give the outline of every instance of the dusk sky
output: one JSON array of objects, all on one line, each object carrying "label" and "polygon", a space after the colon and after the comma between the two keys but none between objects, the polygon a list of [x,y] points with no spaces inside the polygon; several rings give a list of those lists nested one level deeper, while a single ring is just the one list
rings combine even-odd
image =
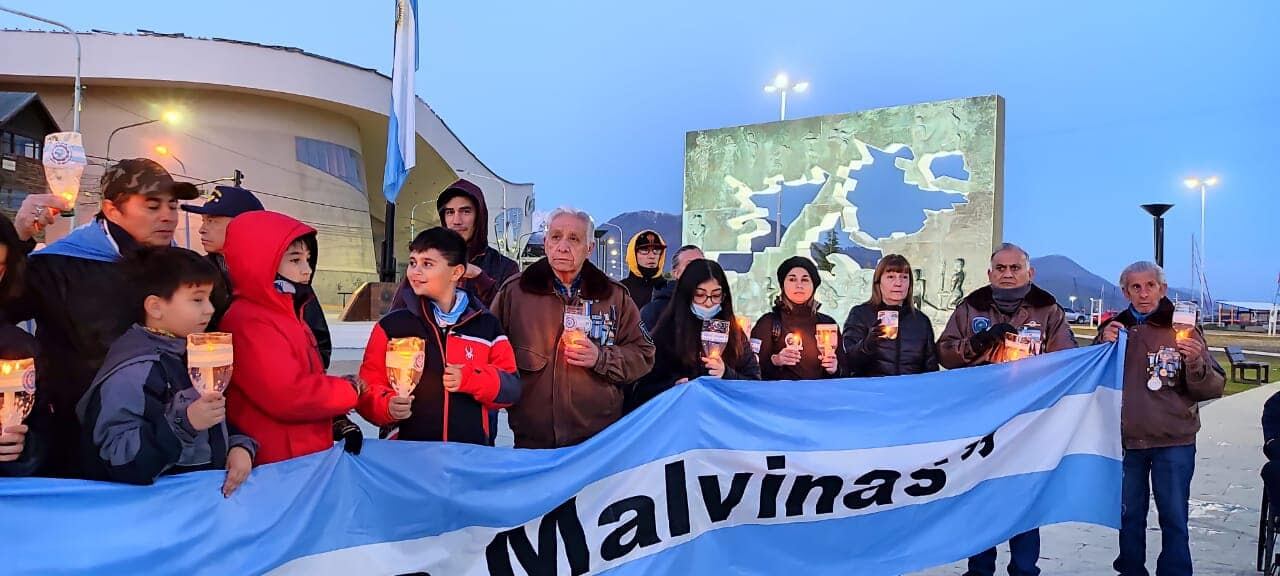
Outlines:
[{"label": "dusk sky", "polygon": [[[1006,97],[1005,240],[1021,243],[1034,255],[1065,254],[1114,282],[1125,263],[1151,257],[1151,220],[1137,205],[1153,201],[1177,204],[1168,216],[1166,257],[1172,285],[1189,287],[1191,238],[1200,228],[1199,194],[1182,187],[1185,176],[1219,174],[1223,183],[1209,192],[1206,235],[1210,286],[1215,299],[1271,300],[1280,270],[1280,206],[1273,173],[1280,164],[1280,71],[1280,4],[1263,0],[1208,2],[865,2],[651,1],[645,2],[419,2],[422,43],[418,92],[487,166],[511,181],[534,182],[539,208],[569,204],[588,209],[601,220],[631,209],[680,212],[684,134],[691,130],[776,120],[778,102],[760,89],[779,69],[812,83],[812,91],[788,101],[790,118],[994,93]],[[60,20],[79,30],[178,32],[292,46],[387,72],[391,63],[394,0],[229,0],[205,3],[7,0],[6,5]],[[0,27],[41,28],[15,17],[0,14]]]}]

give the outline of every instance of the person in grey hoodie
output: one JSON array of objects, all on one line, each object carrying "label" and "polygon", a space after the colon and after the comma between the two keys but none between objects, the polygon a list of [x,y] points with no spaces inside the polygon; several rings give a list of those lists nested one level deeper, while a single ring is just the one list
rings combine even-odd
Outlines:
[{"label": "person in grey hoodie", "polygon": [[139,250],[124,263],[136,292],[133,303],[140,320],[111,346],[103,366],[76,407],[84,437],[83,466],[90,478],[134,484],[152,484],[159,476],[200,470],[227,469],[222,493],[228,497],[248,476],[258,446],[252,439],[229,428],[225,420],[226,404],[221,391],[195,389],[186,364],[186,336],[204,331],[214,311],[210,296],[218,274],[215,268],[198,254],[181,248],[165,247]]}]

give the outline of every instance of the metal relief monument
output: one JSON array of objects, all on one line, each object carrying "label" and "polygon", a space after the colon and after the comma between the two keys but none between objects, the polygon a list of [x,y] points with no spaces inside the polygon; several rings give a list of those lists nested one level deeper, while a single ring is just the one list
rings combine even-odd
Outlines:
[{"label": "metal relief monument", "polygon": [[985,96],[746,126],[691,132],[686,135],[683,242],[697,244],[728,271],[737,312],[753,321],[769,309],[778,291],[775,269],[784,259],[797,254],[813,257],[821,269],[822,285],[817,292],[824,311],[842,322],[850,308],[869,299],[874,268],[881,255],[896,253],[906,256],[916,269],[915,302],[940,327],[963,296],[986,282],[985,272],[992,247],[1000,241],[1002,209],[1003,98]]}]

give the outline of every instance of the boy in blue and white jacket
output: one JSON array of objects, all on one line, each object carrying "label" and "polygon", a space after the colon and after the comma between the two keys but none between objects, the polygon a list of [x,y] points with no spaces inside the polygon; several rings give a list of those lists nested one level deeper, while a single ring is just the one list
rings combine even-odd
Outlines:
[{"label": "boy in blue and white jacket", "polygon": [[225,398],[221,393],[202,394],[192,384],[186,362],[186,335],[205,331],[214,311],[209,297],[218,272],[196,253],[178,247],[142,249],[126,262],[132,282],[138,291],[134,298],[140,320],[113,344],[102,367],[76,408],[85,437],[84,466],[90,478],[135,484],[152,484],[159,476],[199,470],[227,469],[227,475],[222,491],[228,497],[248,476],[257,447],[252,439],[227,428]]}]

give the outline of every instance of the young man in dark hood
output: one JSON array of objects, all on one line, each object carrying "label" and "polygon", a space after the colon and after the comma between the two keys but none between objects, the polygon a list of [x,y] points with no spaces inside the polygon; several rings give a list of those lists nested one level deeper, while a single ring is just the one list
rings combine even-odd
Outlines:
[{"label": "young man in dark hood", "polygon": [[661,236],[653,230],[644,230],[632,237],[629,243],[626,256],[630,274],[622,283],[626,288],[638,308],[644,308],[650,301],[654,292],[665,287],[667,281],[662,275],[665,262],[666,245]]},{"label": "young man in dark hood", "polygon": [[476,184],[461,178],[442,192],[437,200],[437,208],[442,226],[459,233],[467,243],[467,269],[460,287],[476,297],[486,308],[492,303],[500,286],[509,278],[520,271],[515,261],[503,255],[488,245],[488,226],[490,219],[482,190]]}]

